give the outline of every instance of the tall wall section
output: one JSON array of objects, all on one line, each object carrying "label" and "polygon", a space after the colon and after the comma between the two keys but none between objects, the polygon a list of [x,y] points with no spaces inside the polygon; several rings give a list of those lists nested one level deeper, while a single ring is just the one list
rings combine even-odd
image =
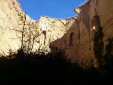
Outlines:
[{"label": "tall wall section", "polygon": [[[111,37],[113,37],[113,32],[112,34],[113,30],[113,14],[112,16],[113,12],[113,0],[106,0],[108,1],[104,0],[91,0],[90,3],[90,7],[91,7],[89,12],[90,16],[90,36],[94,36],[95,33],[93,32],[95,32],[100,29],[98,28],[101,27],[103,28],[102,32],[104,33],[103,41],[104,43],[104,48],[107,43],[106,40]],[[95,16],[97,16],[99,20],[95,20]],[[96,60],[94,60],[95,63],[94,64],[96,67]],[[93,52],[92,55],[93,56],[94,56]]]},{"label": "tall wall section", "polygon": [[[28,15],[23,12],[20,5],[17,0],[0,0],[0,55],[2,56],[6,56],[10,54],[11,53],[16,53],[18,49],[19,49],[22,47],[22,49],[25,45],[27,50],[28,46],[27,48],[28,45],[27,44],[29,43],[28,39],[32,37],[28,36],[31,34],[28,32],[32,32],[32,36],[34,36],[38,34],[38,30],[37,28],[36,21],[31,19]],[[23,36],[23,41],[22,39]]]},{"label": "tall wall section", "polygon": [[39,20],[37,21],[31,19],[28,15],[23,12],[20,5],[17,1],[18,0],[0,0],[0,55],[9,55],[11,51],[12,52],[16,53],[18,49],[22,48],[25,52],[29,53],[30,52],[45,52],[43,53],[62,51],[65,53],[67,59],[71,60],[73,63],[77,63],[81,66],[85,68],[88,68],[94,66],[96,67],[97,61],[96,61],[94,52],[93,48],[94,48],[93,44],[93,40],[95,33],[99,30],[99,26],[103,28],[104,37],[103,40],[105,45],[106,43],[106,39],[110,38],[108,37],[113,37],[113,0],[90,0],[85,3],[74,10],[78,13],[78,16],[73,17],[66,19],[62,19],[50,18],[46,16],[41,16]]},{"label": "tall wall section", "polygon": [[51,45],[51,42],[53,42],[61,38],[65,34],[66,30],[66,22],[67,24],[66,20],[62,19],[48,18],[50,17],[45,16],[41,16],[39,20],[38,19],[37,23],[39,34],[39,40],[40,38],[39,42],[39,46],[38,50],[41,52],[47,53],[53,51],[57,51],[54,49],[59,48],[60,49],[64,47],[64,43],[62,39],[59,44],[59,42],[52,43]]},{"label": "tall wall section", "polygon": [[[107,42],[106,41],[109,37],[113,37],[113,14],[112,16],[113,12],[113,0],[90,0],[88,1],[79,7],[75,9],[75,13],[76,11],[78,14],[77,18],[74,20],[74,24],[69,27],[69,29],[73,28],[73,34],[77,37],[73,37],[73,45],[74,43],[73,47],[69,46],[69,49],[66,49],[66,54],[68,57],[69,58],[73,61],[77,63],[81,66],[85,68],[94,66],[97,67],[97,62],[96,58],[95,58],[93,41],[95,34],[99,29],[101,26],[103,29],[103,30],[104,35],[103,40],[105,46]],[[70,32],[69,38],[71,39],[71,34]],[[74,47],[77,45],[79,45],[78,47]],[[68,36],[67,39],[69,42]],[[70,22],[72,22],[71,20]]]},{"label": "tall wall section", "polygon": [[[19,4],[17,0],[0,0],[0,56],[6,56],[10,54],[11,53],[16,53],[18,49],[22,48],[26,53],[35,52],[35,53],[40,51],[41,52],[47,53],[50,52],[50,47],[54,48],[54,45],[50,46],[50,42],[54,41],[60,38],[64,35],[66,28],[66,20],[60,19],[50,18],[45,16],[41,16],[39,20],[37,21],[36,21],[32,19],[21,9],[21,5]],[[59,46],[61,49],[62,47],[61,45],[56,43],[55,45]]]},{"label": "tall wall section", "polygon": [[[59,42],[61,46],[64,45],[64,48],[60,50],[62,50],[64,51],[67,58],[68,59],[72,61],[70,62],[77,63],[84,68],[88,68],[93,67],[91,66],[97,67],[97,61],[95,57],[94,50],[94,41],[93,41],[95,34],[99,29],[101,27],[103,28],[104,38],[103,36],[104,48],[107,42],[106,41],[109,37],[113,37],[113,14],[113,0],[107,0],[109,1],[103,0],[90,0],[88,1],[82,5],[75,9],[75,13],[76,11],[78,14],[78,16],[70,18],[71,19],[66,19],[67,23],[66,27],[66,31],[64,35],[60,39],[56,39],[58,40],[52,42],[52,44],[58,42]],[[60,40],[64,41],[64,44],[60,42],[62,41]],[[56,47],[57,49],[57,46]]]}]

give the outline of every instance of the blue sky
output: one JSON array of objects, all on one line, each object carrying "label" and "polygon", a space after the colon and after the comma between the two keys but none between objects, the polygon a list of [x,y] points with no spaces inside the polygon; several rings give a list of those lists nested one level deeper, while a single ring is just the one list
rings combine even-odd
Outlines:
[{"label": "blue sky", "polygon": [[22,7],[23,11],[25,11],[32,19],[37,20],[39,19],[41,15],[50,16],[48,17],[57,18],[63,18],[63,19],[71,17],[76,15],[75,11],[74,13],[74,8],[78,7],[79,6],[87,0],[18,0]]}]

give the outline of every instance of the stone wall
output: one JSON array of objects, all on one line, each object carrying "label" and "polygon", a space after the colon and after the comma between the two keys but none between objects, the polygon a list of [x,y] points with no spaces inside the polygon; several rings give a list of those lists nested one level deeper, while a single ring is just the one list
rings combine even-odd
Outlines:
[{"label": "stone wall", "polygon": [[[95,26],[95,30],[99,30],[98,29],[92,21],[94,16],[96,16],[97,15],[99,19],[100,27],[104,28],[103,29],[103,30],[104,35],[103,40],[105,46],[107,44],[106,40],[110,37],[113,37],[113,32],[112,34],[113,28],[113,14],[112,16],[113,12],[113,7],[112,3],[113,5],[113,0],[106,0],[108,1],[104,0],[91,0],[90,2],[90,6],[92,6],[90,9],[90,29],[93,29],[91,28]],[[96,62],[96,60],[93,61]],[[91,32],[90,35],[92,32],[91,30]],[[93,53],[92,55],[94,56]],[[95,63],[94,65],[96,66]],[[93,10],[95,11],[92,11]]]},{"label": "stone wall", "polygon": [[38,28],[40,36],[39,35],[39,39],[40,37],[39,46],[40,44],[39,49],[42,53],[43,52],[47,53],[54,49],[55,51],[56,48],[60,49],[64,47],[64,43],[62,39],[60,42],[56,42],[51,44],[50,43],[59,39],[65,34],[66,30],[66,20],[60,19],[50,18],[46,16],[41,16],[37,23]]},{"label": "stone wall", "polygon": [[66,32],[63,37],[52,42],[53,43],[59,42],[62,46],[63,44],[60,42],[63,41],[65,42],[65,45],[63,49],[62,50],[64,51],[67,58],[68,59],[72,61],[70,62],[77,63],[84,68],[88,68],[93,67],[91,66],[97,67],[97,61],[96,61],[94,52],[93,47],[93,39],[96,31],[97,32],[101,26],[103,29],[104,36],[103,41],[106,46],[106,41],[109,37],[113,37],[112,29],[113,27],[113,9],[113,1],[111,0],[105,1],[107,0],[90,0],[88,1],[79,7],[75,9],[75,12],[79,13],[77,17],[73,17],[69,19],[67,19],[67,25]]},{"label": "stone wall", "polygon": [[52,18],[45,16],[41,16],[39,20],[37,21],[31,19],[28,15],[23,12],[20,5],[17,1],[18,0],[0,0],[0,55],[9,55],[11,51],[12,52],[17,52],[17,50],[21,48],[25,50],[24,51],[28,53],[33,52],[44,52],[44,53],[61,51],[65,52],[66,58],[72,62],[77,63],[81,66],[85,68],[88,68],[93,66],[91,65],[97,66],[93,48],[93,39],[96,31],[97,32],[100,26],[101,27],[103,28],[104,37],[103,40],[105,45],[106,43],[106,39],[110,38],[108,37],[113,37],[113,32],[112,34],[113,28],[113,0],[89,0],[85,3],[74,10],[78,13],[78,16],[73,17],[66,19],[60,19]]},{"label": "stone wall", "polygon": [[[24,36],[23,37],[24,37],[23,44],[24,44],[26,39],[29,38],[27,34],[28,29],[30,28],[31,29],[36,31],[35,32],[34,34],[34,32],[34,31],[32,31],[33,33],[33,35],[38,33],[37,32],[36,30],[38,30],[36,24],[35,26],[36,21],[33,20],[27,15],[23,12],[20,5],[17,1],[18,0],[0,0],[0,55],[3,56],[1,55],[5,56],[9,55],[10,51],[11,53],[15,52],[13,53],[17,52],[17,50],[25,46],[22,46],[22,45],[22,32]],[[24,26],[24,30],[23,32],[23,28]],[[33,27],[34,26],[36,27]]]},{"label": "stone wall", "polygon": [[[35,53],[40,51],[41,52],[47,53],[50,52],[50,47],[54,47],[54,45],[50,46],[50,44],[49,43],[60,38],[64,35],[66,28],[66,20],[60,19],[50,18],[45,16],[41,16],[39,20],[37,21],[36,21],[32,19],[21,9],[21,5],[19,4],[17,0],[0,0],[0,55],[6,56],[10,54],[11,53],[16,53],[18,49],[22,48],[26,53],[35,52]],[[60,48],[62,48],[61,44],[57,43],[58,44],[54,44]]]},{"label": "stone wall", "polygon": [[11,0],[13,1],[7,0],[0,0],[0,54],[3,55],[8,55],[9,53],[9,51],[10,49],[14,51],[18,49],[20,47],[21,43],[21,42],[18,38],[19,34],[20,35],[19,33],[14,31],[15,29],[20,30],[21,30],[21,26],[17,24],[22,23],[20,22],[19,21],[20,17],[17,15],[21,14],[19,15],[23,16],[22,12],[23,13],[21,9],[20,8],[19,10],[20,6],[17,2],[16,0]]},{"label": "stone wall", "polygon": [[[106,43],[106,39],[110,38],[108,37],[113,37],[112,31],[113,25],[113,10],[112,12],[113,8],[113,1],[111,0],[105,1],[107,0],[90,0],[86,2],[86,3],[79,7],[74,10],[78,13],[77,19],[76,18],[75,22],[77,21],[79,26],[78,25],[79,29],[73,32],[76,33],[76,31],[79,31],[80,35],[79,43],[79,47],[78,52],[79,52],[79,56],[77,59],[76,55],[74,55],[74,59],[76,59],[79,64],[80,65],[85,68],[90,67],[93,65],[96,67],[97,65],[94,53],[93,46],[93,40],[95,32],[99,29],[99,26],[103,28],[104,37],[103,40],[105,45]],[[76,29],[76,24],[74,24],[74,25]],[[75,51],[77,50],[75,49],[74,49]],[[96,17],[96,21],[95,19]],[[71,30],[71,27],[70,28]],[[71,52],[70,53],[71,55]]]}]

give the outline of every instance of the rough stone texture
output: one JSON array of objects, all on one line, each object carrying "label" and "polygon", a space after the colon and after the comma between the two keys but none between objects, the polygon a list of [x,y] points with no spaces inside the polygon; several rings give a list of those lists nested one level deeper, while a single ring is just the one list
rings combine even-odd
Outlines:
[{"label": "rough stone texture", "polygon": [[40,40],[39,43],[40,47],[39,45],[40,48],[39,48],[42,53],[42,51],[46,53],[47,53],[51,51],[50,47],[51,48],[53,48],[59,46],[57,47],[61,49],[64,45],[60,43],[63,43],[62,40],[59,44],[59,42],[57,42],[53,44],[50,45],[50,43],[61,38],[65,33],[66,29],[66,20],[60,19],[50,18],[45,16],[41,16],[38,22],[37,23],[40,37],[39,35]]},{"label": "rough stone texture", "polygon": [[[96,60],[94,55],[93,44],[93,38],[95,33],[99,28],[99,26],[104,28],[103,29],[104,36],[103,40],[105,45],[106,44],[105,40],[109,38],[110,36],[113,37],[113,0],[89,0],[85,3],[74,10],[78,13],[78,16],[67,19],[60,19],[50,18],[46,16],[41,16],[39,20],[37,21],[33,20],[21,10],[21,7],[17,1],[18,0],[0,0],[0,55],[9,55],[10,51],[15,52],[20,48],[22,47],[23,48],[25,52],[46,52],[44,53],[52,52],[61,51],[65,52],[66,57],[74,63],[78,63],[81,67],[87,68],[91,67],[94,65],[96,68]],[[96,20],[95,17],[99,17],[99,20]],[[23,38],[23,42],[22,44],[22,40]]]},{"label": "rough stone texture", "polygon": [[[106,0],[108,1],[104,0],[95,0],[93,1],[94,0],[90,1],[90,7],[93,3],[93,6],[90,10],[90,14],[91,12],[90,17],[90,25],[91,23],[90,28],[92,28],[93,23],[92,22],[93,16],[98,15],[99,17],[100,22],[100,26],[103,27],[104,38],[103,39],[105,45],[106,43],[106,38],[107,40],[110,36],[113,37],[113,32],[112,34],[113,30],[113,14],[112,16],[113,12],[113,0]],[[95,10],[93,13],[92,10],[93,8],[93,11],[95,6]],[[95,29],[98,30],[98,28]],[[93,61],[96,62],[96,60]],[[95,66],[97,65],[95,64],[94,64]]]},{"label": "rough stone texture", "polygon": [[[80,35],[80,45],[79,54],[79,58],[77,59],[79,64],[84,67],[87,68],[87,67],[91,67],[93,64],[96,68],[97,64],[96,66],[96,60],[94,55],[93,46],[93,38],[95,33],[99,28],[98,29],[98,24],[100,24],[100,27],[103,27],[104,39],[103,37],[104,44],[106,44],[105,40],[109,38],[110,36],[113,37],[113,32],[112,34],[113,28],[112,30],[113,26],[113,7],[112,3],[113,5],[113,0],[90,0],[86,2],[86,3],[79,7],[75,9],[75,10],[78,14],[77,20],[79,25]],[[99,20],[99,23],[98,21],[94,21],[94,16],[98,16]]]},{"label": "rough stone texture", "polygon": [[19,24],[19,18],[18,14],[20,13],[21,16],[22,10],[18,8],[21,6],[18,4],[16,0],[11,0],[13,1],[7,0],[0,0],[0,54],[3,55],[8,55],[9,53],[9,51],[10,49],[14,51],[18,49],[20,47],[21,43],[22,42],[18,39],[19,33],[14,31],[14,29],[21,30],[21,27],[17,24]]},{"label": "rough stone texture", "polygon": [[[26,28],[30,28],[28,27],[32,28],[32,27],[29,26],[33,26],[35,26],[31,24],[34,23],[34,25],[36,21],[33,20],[29,18],[29,16],[25,14],[22,10],[20,4],[16,1],[18,0],[0,0],[0,55],[9,55],[10,52],[15,52],[20,48],[21,48],[22,33],[23,27],[23,26],[25,26],[25,28],[25,30],[23,34],[25,34],[26,30],[27,32]],[[33,30],[36,28],[33,27],[32,31]],[[24,25],[24,24],[25,21],[25,23],[27,25]],[[25,16],[26,16],[26,20],[25,20]],[[26,35],[25,35],[25,36],[29,37]],[[35,32],[36,34],[36,31]],[[24,38],[25,40],[25,37]]]},{"label": "rough stone texture", "polygon": [[9,53],[17,52],[18,49],[22,48],[25,52],[29,53],[31,52],[35,52],[39,51],[47,53],[48,52],[50,52],[50,47],[49,43],[57,39],[62,37],[64,35],[66,27],[66,20],[60,19],[53,19],[45,16],[41,16],[39,20],[37,21],[31,19],[28,15],[23,12],[20,5],[17,0],[0,0],[0,55],[7,56],[5,55],[9,55]]},{"label": "rough stone texture", "polygon": [[[107,0],[109,1],[103,0],[88,0],[88,1],[79,7],[74,10],[78,13],[78,15],[77,17],[73,17],[69,19],[67,19],[67,25],[66,32],[63,37],[51,43],[55,43],[57,42],[61,43],[61,45],[65,45],[63,49],[61,50],[64,50],[66,55],[67,59],[70,59],[73,63],[77,63],[81,66],[85,68],[89,68],[93,66],[96,67],[97,67],[97,62],[95,58],[93,47],[93,40],[95,32],[100,28],[98,27],[103,27],[104,38],[103,39],[105,45],[106,43],[106,39],[110,38],[108,37],[113,37],[113,14],[113,0]],[[60,42],[63,41],[66,43],[64,44],[63,44]],[[97,16],[99,20],[95,19]],[[72,33],[73,35],[73,36],[71,35]]]}]

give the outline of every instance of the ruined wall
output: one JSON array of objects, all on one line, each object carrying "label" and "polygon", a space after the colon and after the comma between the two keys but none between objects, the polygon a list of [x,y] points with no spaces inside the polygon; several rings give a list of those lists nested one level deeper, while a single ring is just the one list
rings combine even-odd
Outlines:
[{"label": "ruined wall", "polygon": [[[100,22],[100,26],[103,27],[103,31],[105,36],[104,35],[104,39],[105,41],[108,37],[113,36],[112,32],[113,30],[113,0],[109,0],[107,1],[105,0],[101,1],[97,0],[97,7],[99,8],[96,9],[97,13],[98,17],[99,15]],[[92,16],[95,14],[90,15]],[[103,4],[105,5],[102,5]],[[104,9],[104,10],[103,11],[103,9]]]},{"label": "ruined wall", "polygon": [[91,53],[91,49],[90,34],[90,26],[89,19],[90,21],[89,16],[89,14],[88,14],[90,6],[89,4],[91,3],[87,2],[80,7],[78,8],[81,10],[78,14],[78,16],[81,18],[78,18],[79,23],[80,35],[80,48],[79,53],[80,57],[79,55],[80,59],[80,61],[78,62],[81,66],[85,68],[93,66],[92,65],[92,60]]},{"label": "ruined wall", "polygon": [[11,54],[9,53],[13,53],[17,52],[18,49],[22,48],[26,53],[35,52],[39,52],[39,51],[47,53],[51,51],[50,48],[51,47],[54,48],[54,44],[56,47],[57,45],[59,49],[63,47],[64,43],[63,45],[64,42],[62,42],[62,45],[58,43],[53,44],[50,46],[50,42],[54,41],[60,38],[65,34],[66,26],[66,20],[60,19],[50,18],[45,16],[41,16],[39,20],[37,21],[36,21],[32,19],[21,9],[21,5],[19,4],[17,0],[0,0],[0,55],[1,55],[5,56]]},{"label": "ruined wall", "polygon": [[[32,31],[34,28],[32,24],[33,22],[35,25],[35,21],[29,18],[29,16],[25,14],[22,10],[20,4],[16,1],[18,0],[0,0],[0,55],[9,55],[10,52],[15,52],[20,48],[21,48],[22,41],[22,37],[23,27],[23,25],[25,29],[23,34],[25,35],[24,37],[24,41],[25,41],[26,37],[28,38],[27,33],[26,33],[28,28],[33,28]],[[25,43],[25,42],[22,42],[24,43]],[[35,32],[36,34],[36,31]]]},{"label": "ruined wall", "polygon": [[67,48],[66,47],[65,53],[67,57],[67,59],[71,59],[71,60],[73,63],[76,62],[79,57],[79,52],[78,54],[79,50],[79,43],[80,45],[79,38],[80,38],[79,33],[79,29],[78,22],[76,20],[77,17],[72,17],[74,18],[71,18],[67,26],[68,29],[66,33],[66,42],[67,40],[66,44]]},{"label": "ruined wall", "polygon": [[65,52],[66,58],[70,60],[74,63],[78,63],[80,65],[85,68],[90,67],[93,65],[96,67],[96,62],[94,54],[93,45],[93,39],[96,31],[97,32],[100,26],[101,27],[103,28],[104,37],[103,40],[105,45],[107,43],[105,42],[110,36],[113,37],[112,29],[113,27],[113,0],[90,0],[85,3],[74,10],[78,13],[78,16],[66,19],[58,19],[52,18],[45,16],[41,16],[39,20],[37,21],[33,20],[26,14],[22,11],[21,7],[17,1],[18,0],[11,0],[13,1],[7,0],[0,0],[0,55],[9,55],[10,51],[15,52],[20,48],[22,47],[23,48],[25,52],[29,53],[30,52],[44,52],[44,53],[61,51]]},{"label": "ruined wall", "polygon": [[40,48],[39,48],[41,52],[44,51],[46,53],[50,52],[51,50],[55,50],[57,48],[58,49],[62,49],[64,47],[64,43],[62,39],[60,42],[59,44],[59,42],[51,43],[52,42],[57,40],[61,38],[65,34],[66,30],[66,20],[60,19],[50,18],[45,16],[41,16],[38,22],[37,23],[40,36],[39,35],[40,40],[39,43],[40,47],[39,45]]},{"label": "ruined wall", "polygon": [[[112,28],[113,24],[112,26],[113,20],[113,14],[112,16],[113,12],[113,4],[112,6],[113,2],[112,0],[105,1],[107,0],[91,0],[90,2],[90,6],[91,6],[89,13],[90,15],[90,28],[91,30],[94,25],[92,21],[94,16],[97,15],[98,16],[100,21],[100,25],[103,29],[104,35],[105,33],[104,40],[111,36],[112,36],[112,31],[113,29]],[[95,30],[97,30],[96,28]]]},{"label": "ruined wall", "polygon": [[[78,23],[77,22],[79,29],[73,32],[75,33],[79,30],[80,35],[79,44],[79,49],[75,48],[74,51],[78,50],[79,55],[78,59],[75,54],[73,59],[72,57],[72,61],[74,59],[76,59],[78,64],[85,68],[90,67],[93,65],[96,67],[97,65],[96,66],[96,61],[93,48],[93,39],[96,31],[97,32],[100,26],[101,27],[103,28],[104,37],[103,40],[105,45],[106,43],[106,39],[108,39],[111,35],[111,37],[113,36],[112,32],[113,24],[113,14],[112,16],[113,12],[113,1],[111,0],[105,1],[107,0],[90,0],[86,2],[86,3],[79,7],[74,10],[78,13],[77,19],[76,18],[75,22],[77,21]],[[74,26],[76,28],[75,24],[73,26],[72,24],[72,28]],[[74,44],[76,44],[75,42]],[[71,27],[70,28],[71,30]],[[70,53],[71,55],[71,52]]]},{"label": "ruined wall", "polygon": [[[97,26],[96,28],[96,24],[98,24],[98,22],[99,21],[93,22],[94,18],[94,16],[98,16],[99,20],[100,27],[104,28],[103,29],[104,37],[103,36],[104,48],[107,43],[106,41],[109,37],[113,37],[113,32],[112,34],[113,28],[113,14],[112,16],[113,12],[113,7],[112,3],[113,5],[113,0],[106,0],[108,1],[104,0],[90,0],[90,5],[91,7],[89,12],[90,16],[90,30],[91,28],[90,34],[94,33],[92,32],[95,31],[99,30]],[[94,65],[96,68],[96,61],[94,58]],[[94,56],[94,54],[92,51],[92,56]],[[95,27],[95,29],[92,28]]]},{"label": "ruined wall", "polygon": [[68,21],[65,35],[59,40],[56,41],[64,40],[66,44],[65,45],[65,49],[64,47],[66,57],[72,61],[73,63],[77,63],[81,66],[85,68],[88,68],[93,66],[93,64],[95,68],[97,66],[97,62],[95,58],[93,46],[93,39],[95,34],[99,29],[101,26],[103,29],[104,36],[103,40],[105,45],[106,43],[106,39],[113,36],[112,32],[113,24],[113,4],[112,6],[113,2],[112,0],[107,1],[105,0],[90,0],[88,1],[79,7],[75,9],[75,13],[76,11],[78,14],[78,16],[76,18],[74,17],[66,20]]},{"label": "ruined wall", "polygon": [[5,56],[6,55],[9,53],[9,49],[10,49],[14,50],[19,48],[21,44],[21,41],[18,39],[17,39],[19,35],[19,33],[17,33],[13,30],[16,29],[20,30],[21,27],[18,25],[20,17],[18,15],[20,14],[21,16],[22,10],[19,9],[20,5],[18,4],[16,0],[11,0],[13,1],[7,0],[0,0],[0,55],[1,53],[3,56],[3,52]]},{"label": "ruined wall", "polygon": [[[81,66],[85,68],[88,68],[93,66],[93,64],[96,68],[96,61],[93,48],[93,39],[96,31],[97,32],[100,26],[101,27],[103,28],[104,37],[103,40],[106,45],[106,39],[107,39],[111,36],[113,36],[112,32],[113,24],[113,4],[112,6],[113,2],[112,0],[107,1],[105,0],[90,0],[86,2],[86,3],[79,7],[74,10],[78,13],[78,16],[63,20],[61,19],[54,19],[45,16],[41,16],[41,17],[37,23],[38,28],[39,32],[39,48],[42,53],[43,50],[46,54],[47,53],[51,51],[61,51],[65,52],[66,58],[70,60],[74,63],[78,63]],[[103,10],[104,9],[106,10]]]}]

